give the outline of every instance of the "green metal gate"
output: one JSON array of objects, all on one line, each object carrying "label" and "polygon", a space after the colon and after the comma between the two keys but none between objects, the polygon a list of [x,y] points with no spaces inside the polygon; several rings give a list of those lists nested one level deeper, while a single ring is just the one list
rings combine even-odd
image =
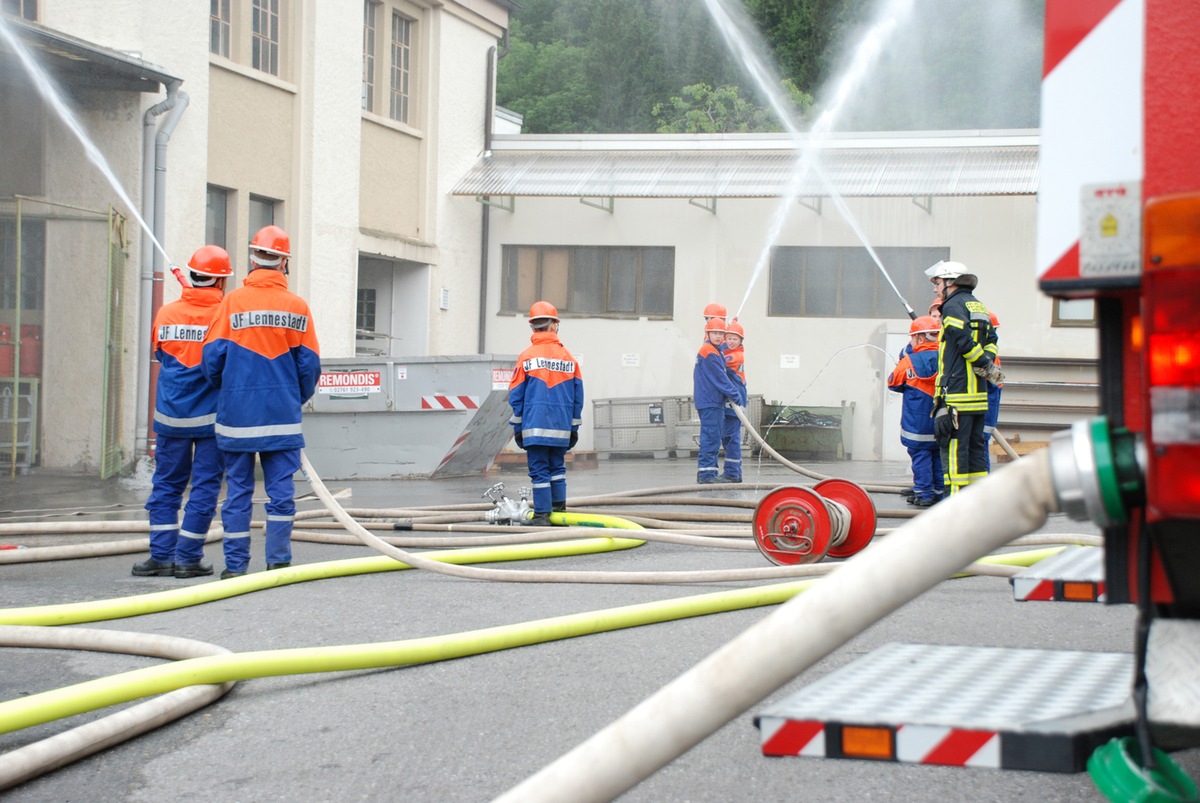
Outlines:
[{"label": "green metal gate", "polygon": [[128,259],[126,221],[110,205],[108,237],[107,305],[103,390],[104,398],[100,469],[101,480],[120,474],[125,465],[125,457],[121,442],[124,389],[122,379],[124,375],[124,301],[123,282]]}]

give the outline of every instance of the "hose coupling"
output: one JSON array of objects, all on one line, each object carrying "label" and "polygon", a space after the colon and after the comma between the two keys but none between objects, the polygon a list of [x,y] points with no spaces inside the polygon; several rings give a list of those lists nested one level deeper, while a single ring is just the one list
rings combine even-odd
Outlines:
[{"label": "hose coupling", "polygon": [[1091,520],[1101,527],[1127,522],[1129,509],[1144,505],[1147,452],[1142,436],[1123,428],[1112,428],[1105,416],[1075,422],[1068,431],[1055,433],[1051,438],[1049,449],[1050,468],[1059,508],[1074,520]]}]

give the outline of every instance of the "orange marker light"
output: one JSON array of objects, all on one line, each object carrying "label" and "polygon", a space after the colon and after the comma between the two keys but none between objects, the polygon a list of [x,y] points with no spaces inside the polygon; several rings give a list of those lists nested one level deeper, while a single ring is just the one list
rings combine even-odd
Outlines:
[{"label": "orange marker light", "polygon": [[1095,584],[1090,582],[1076,582],[1064,581],[1062,589],[1063,599],[1067,601],[1086,602],[1092,602],[1097,600],[1097,588]]},{"label": "orange marker light", "polygon": [[894,758],[894,739],[892,731],[888,728],[872,727],[844,726],[842,730],[842,750],[846,757],[889,760]]}]

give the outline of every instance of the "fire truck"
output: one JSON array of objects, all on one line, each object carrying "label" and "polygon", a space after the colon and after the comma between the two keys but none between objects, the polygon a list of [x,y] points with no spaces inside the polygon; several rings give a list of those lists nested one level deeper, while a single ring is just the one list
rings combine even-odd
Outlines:
[{"label": "fire truck", "polygon": [[1138,605],[1133,702],[1137,710],[1136,742],[1097,751],[1088,766],[1102,791],[1120,772],[1133,771],[1148,785],[1181,783],[1169,759],[1151,748],[1200,745],[1200,3],[1188,0],[1046,0],[1038,234],[1038,281],[1042,292],[1062,299],[1094,299],[1099,330],[1100,418],[1074,424],[1068,437],[1050,447],[1054,479],[1074,477],[1059,486],[1063,509],[1077,518],[1089,518],[1104,528],[1107,602]]},{"label": "fire truck", "polygon": [[[854,671],[871,683],[830,675],[758,717],[765,755],[806,755],[1071,772],[1085,768],[1110,800],[1200,800],[1196,785],[1164,751],[1200,745],[1200,2],[1188,0],[1046,0],[1036,277],[1041,291],[1060,300],[1090,300],[1098,324],[1100,417],[1079,421],[1051,441],[1048,460],[1058,508],[1078,520],[1090,519],[1104,530],[1104,547],[1092,582],[1053,578],[1018,587],[1056,586],[1063,590],[1031,599],[1093,600],[1138,606],[1134,654],[989,649],[898,644],[856,662]],[[977,705],[966,714],[937,712],[929,699],[914,707],[888,689],[957,684],[948,674],[968,665]],[[986,676],[1027,676],[1045,671],[1046,677],[1031,680],[1027,707],[992,705]],[[843,701],[859,699],[868,686],[886,689],[870,710],[854,710]],[[1085,694],[1074,681],[1105,677]],[[1087,702],[1073,709],[1058,704],[1072,695]]]}]

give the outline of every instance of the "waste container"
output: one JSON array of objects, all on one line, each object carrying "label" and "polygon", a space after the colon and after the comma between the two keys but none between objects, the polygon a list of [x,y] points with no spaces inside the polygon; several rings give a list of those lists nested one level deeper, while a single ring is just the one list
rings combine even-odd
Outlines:
[{"label": "waste container", "polygon": [[786,457],[799,457],[811,459],[851,459],[850,445],[855,402],[843,402],[840,406],[789,406],[774,402],[763,406],[760,433],[768,444],[775,450]]}]

